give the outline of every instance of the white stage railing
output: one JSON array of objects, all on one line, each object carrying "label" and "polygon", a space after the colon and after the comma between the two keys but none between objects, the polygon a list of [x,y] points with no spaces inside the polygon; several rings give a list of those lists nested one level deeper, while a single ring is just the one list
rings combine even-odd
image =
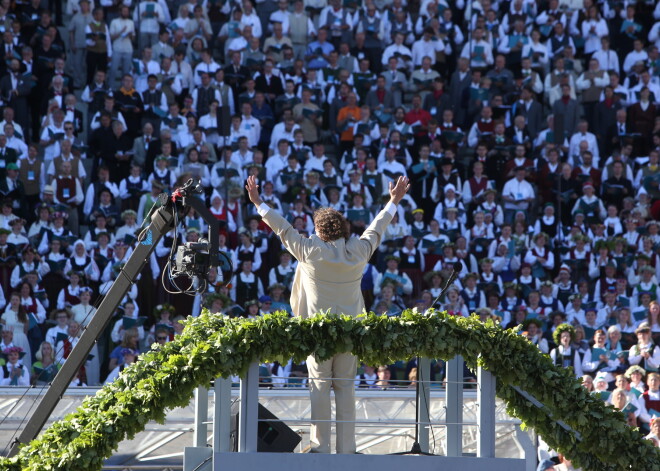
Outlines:
[{"label": "white stage railing", "polygon": [[[410,444],[417,428],[421,451],[442,455],[430,458],[452,458],[452,467],[464,459],[463,471],[471,469],[476,459],[486,460],[480,464],[492,470],[534,470],[536,465],[535,445],[519,428],[519,420],[501,420],[502,410],[497,415],[501,418],[496,422],[495,378],[487,371],[479,369],[477,383],[469,383],[477,389],[466,390],[463,378],[463,359],[458,357],[446,363],[445,390],[432,389],[430,381],[423,378],[430,378],[430,361],[421,359],[418,366],[421,390],[418,414],[401,419],[398,413],[383,417],[383,412],[371,421],[361,401],[369,399],[369,407],[374,407],[379,399],[386,400],[389,394],[399,397],[403,395],[415,402],[414,389],[395,389],[391,391],[359,390],[356,402],[357,410],[361,412],[356,420],[358,452],[371,452],[383,443],[398,438],[401,445]],[[240,385],[240,409],[238,431],[238,454],[230,453],[230,416],[232,393],[230,380],[216,380],[214,387],[215,402],[212,421],[206,421],[210,414],[203,412],[204,405],[208,406],[208,392],[199,392],[197,396],[203,404],[196,404],[195,445],[200,448],[207,444],[201,440],[207,432],[207,424],[213,424],[212,442],[215,454],[213,467],[208,469],[220,470],[232,463],[238,466],[256,466],[265,458],[270,469],[288,469],[292,466],[309,465],[304,457],[302,462],[293,462],[283,454],[257,453],[259,388],[258,383],[259,364],[253,363]],[[309,428],[309,408],[301,413],[286,413],[287,417],[283,421],[303,437]],[[509,427],[510,441],[515,444],[515,452],[505,453],[509,458],[500,457],[496,450],[497,428]],[[184,470],[205,469],[210,463],[209,452],[206,448],[196,456],[191,449],[184,464]],[[338,467],[337,455],[325,455],[325,458],[315,458],[314,465],[318,471]],[[283,396],[308,394],[306,388],[273,388]],[[362,469],[360,458],[356,458],[355,469]],[[397,458],[396,463],[386,467],[394,469],[402,464]],[[352,469],[350,458],[340,458]],[[469,418],[464,419],[464,408],[468,407]],[[304,440],[296,451],[303,451]],[[428,465],[437,467],[440,463],[436,461]],[[519,459],[511,460],[510,455],[516,455]],[[269,408],[276,404],[264,403]],[[439,410],[438,405],[443,402],[444,406]]]}]

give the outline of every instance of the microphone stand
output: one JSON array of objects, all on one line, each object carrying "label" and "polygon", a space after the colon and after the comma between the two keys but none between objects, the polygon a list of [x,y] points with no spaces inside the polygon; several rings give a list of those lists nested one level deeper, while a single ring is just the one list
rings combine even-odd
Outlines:
[{"label": "microphone stand", "polygon": [[[420,404],[421,398],[421,394],[422,370],[419,356],[416,357],[417,369],[417,376],[415,398],[415,420],[416,418],[415,436],[414,441],[410,450],[406,452],[393,453],[393,455],[416,455],[435,456],[431,453],[422,451],[419,441]],[[435,299],[429,308],[434,308],[442,296],[446,293],[453,283],[458,277],[462,268],[461,262],[456,262],[453,267],[453,270],[440,294]],[[428,398],[425,398],[427,403],[427,409],[428,407]]]}]

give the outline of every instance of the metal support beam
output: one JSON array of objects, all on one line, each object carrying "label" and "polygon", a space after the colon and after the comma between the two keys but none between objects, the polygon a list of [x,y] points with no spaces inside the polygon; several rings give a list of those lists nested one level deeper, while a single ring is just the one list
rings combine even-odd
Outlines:
[{"label": "metal support beam", "polygon": [[430,410],[430,366],[431,362],[429,358],[422,358],[420,357],[418,361],[418,370],[419,404],[417,410],[418,415],[416,416],[418,441],[421,451],[425,453],[429,453],[429,428],[428,424],[430,421],[429,408]]},{"label": "metal support beam", "polygon": [[213,448],[215,452],[227,452],[231,451],[230,441],[231,427],[231,378],[218,378],[215,380],[214,391],[215,398],[213,428]]},{"label": "metal support beam", "polygon": [[239,452],[257,452],[258,408],[259,368],[259,364],[255,362],[251,364],[245,377],[241,378],[240,387],[240,408],[239,431],[239,440],[238,445]]},{"label": "metal support beam", "polygon": [[478,428],[477,457],[484,458],[495,458],[495,377],[490,373],[479,366],[477,374],[478,378],[478,388],[477,397],[478,409],[477,422]]},{"label": "metal support beam", "polygon": [[446,410],[445,418],[446,422],[446,453],[448,457],[458,457],[462,456],[462,441],[463,429],[462,425],[463,417],[463,373],[464,361],[461,356],[457,356],[446,363],[446,400],[445,404]]},{"label": "metal support beam", "polygon": [[201,387],[195,388],[194,397],[194,409],[195,413],[194,422],[194,433],[193,442],[195,447],[205,447],[207,443],[208,431],[207,423],[208,419],[208,403],[209,393],[207,388]]},{"label": "metal support beam", "polygon": [[[117,307],[139,275],[159,240],[172,228],[174,219],[171,206],[163,206],[154,213],[148,226],[141,234],[139,241],[124,267],[120,272],[101,302],[95,314],[84,329],[81,336],[44,395],[24,429],[12,445],[8,456],[12,456],[17,453],[21,444],[25,444],[36,438],[80,368],[86,361],[90,351],[110,320]],[[162,205],[167,204],[167,195],[161,194],[158,201]]]}]

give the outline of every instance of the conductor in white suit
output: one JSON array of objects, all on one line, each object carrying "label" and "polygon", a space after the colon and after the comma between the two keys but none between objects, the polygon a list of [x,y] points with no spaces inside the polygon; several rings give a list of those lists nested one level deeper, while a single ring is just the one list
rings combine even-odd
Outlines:
[{"label": "conductor in white suit", "polygon": [[[246,189],[259,214],[281,240],[283,245],[299,261],[294,278],[290,301],[294,315],[307,317],[329,309],[332,313],[356,316],[362,313],[365,308],[360,286],[363,272],[368,261],[380,244],[382,234],[391,221],[399,203],[410,187],[408,178],[400,177],[389,185],[390,200],[365,231],[360,238],[350,236],[349,225],[343,215],[334,209],[322,208],[314,213],[315,234],[310,237],[302,236],[281,216],[262,201],[255,179],[252,175],[247,181]],[[325,361],[318,361],[313,354],[306,359],[309,372],[312,422],[311,433],[311,453],[330,453],[331,410],[330,387],[334,389],[335,395],[337,423],[336,452],[348,454],[356,452],[354,382],[357,366],[357,358],[349,352],[340,353]]]}]

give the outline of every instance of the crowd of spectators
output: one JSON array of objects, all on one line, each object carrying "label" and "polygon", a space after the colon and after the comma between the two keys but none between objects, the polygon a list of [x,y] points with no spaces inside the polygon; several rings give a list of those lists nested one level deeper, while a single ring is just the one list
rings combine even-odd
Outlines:
[{"label": "crowd of spectators", "polygon": [[[653,339],[659,334],[660,220],[660,3],[647,1],[541,0],[279,0],[143,0],[0,1],[0,26],[4,59],[0,64],[0,194],[0,308],[4,311],[1,347],[8,358],[1,375],[5,384],[46,383],[66,357],[103,296],[131,254],[142,224],[161,192],[169,192],[192,176],[200,180],[208,207],[221,224],[220,248],[233,258],[235,271],[229,286],[222,287],[216,271],[209,272],[209,292],[195,297],[171,295],[160,277],[174,244],[203,237],[207,226],[194,212],[160,242],[75,382],[95,385],[112,378],[153,342],[167,342],[181,329],[177,320],[206,308],[233,316],[253,316],[290,307],[288,297],[296,264],[246,201],[243,185],[248,175],[258,176],[263,200],[306,236],[314,233],[313,211],[326,205],[345,213],[353,235],[359,236],[382,205],[389,181],[404,174],[414,183],[363,275],[365,304],[378,314],[396,315],[408,307],[428,309],[445,284],[454,263],[461,262],[461,275],[440,302],[440,308],[464,316],[475,311],[507,328],[523,325],[525,334],[557,362],[598,379],[603,371],[612,390],[630,365],[640,365],[644,374],[658,371],[660,352]],[[365,366],[355,379],[358,387],[380,387],[387,378],[415,381],[415,363],[379,368]],[[263,377],[280,386],[304,383],[305,365],[264,365]],[[600,344],[620,354],[601,362],[590,352]],[[658,402],[657,386],[632,386]],[[573,328],[565,346],[556,334],[559,325]],[[443,377],[440,362],[433,374]]]}]

